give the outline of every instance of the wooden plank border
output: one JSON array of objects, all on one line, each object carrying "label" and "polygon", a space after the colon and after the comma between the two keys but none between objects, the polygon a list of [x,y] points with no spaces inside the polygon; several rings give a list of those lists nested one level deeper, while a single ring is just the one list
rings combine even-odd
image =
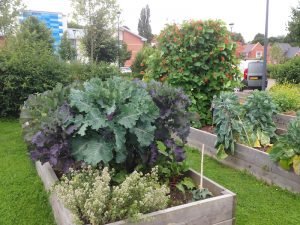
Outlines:
[{"label": "wooden plank border", "polygon": [[233,156],[229,156],[224,160],[220,160],[216,158],[216,151],[217,151],[214,147],[217,137],[216,135],[197,129],[191,128],[189,137],[188,138],[188,144],[200,149],[204,143],[205,145],[206,154],[211,156],[220,162],[236,169],[242,170],[246,170],[252,174],[259,179],[263,180],[269,184],[274,184],[280,187],[296,193],[300,193],[300,177],[291,171],[287,171],[283,169],[278,165],[270,160],[268,154],[264,152],[258,150],[241,144],[237,144],[236,148],[236,152]]},{"label": "wooden plank border", "polygon": [[[208,188],[216,196],[211,198],[203,200],[169,208],[148,214],[146,214],[140,222],[133,224],[138,225],[165,225],[169,224],[176,225],[197,225],[201,224],[210,225],[231,225],[235,224],[235,218],[236,196],[235,194],[209,179],[204,176],[204,187]],[[57,197],[55,193],[51,193],[50,200],[55,219],[58,225],[73,225],[72,220],[72,213],[67,209],[64,206]],[[49,163],[41,164],[40,162],[36,162],[36,168],[44,184],[46,190],[50,190],[51,187],[58,179]],[[188,174],[194,179],[197,184],[199,184],[200,177],[198,173],[191,169]],[[121,221],[117,222],[111,223],[107,225],[127,225],[132,224],[125,221]]]}]

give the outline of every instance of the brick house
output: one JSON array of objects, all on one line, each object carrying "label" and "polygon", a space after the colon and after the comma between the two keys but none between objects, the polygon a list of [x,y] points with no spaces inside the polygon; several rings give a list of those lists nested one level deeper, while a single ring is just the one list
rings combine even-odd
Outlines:
[{"label": "brick house", "polygon": [[[264,50],[264,46],[263,46],[258,42],[255,44],[247,44],[243,46],[243,50],[241,52],[241,57],[242,57],[247,60],[248,59],[263,59]],[[270,50],[270,46],[269,44],[267,51],[268,53],[267,58],[267,62],[270,62],[270,56],[269,54]]]},{"label": "brick house", "polygon": [[130,59],[126,61],[124,66],[129,67],[131,66],[135,58],[137,53],[142,49],[144,44],[147,40],[147,39],[133,32],[128,28],[124,26],[119,28],[119,40],[128,45],[127,46],[128,51],[131,51],[132,54]]}]

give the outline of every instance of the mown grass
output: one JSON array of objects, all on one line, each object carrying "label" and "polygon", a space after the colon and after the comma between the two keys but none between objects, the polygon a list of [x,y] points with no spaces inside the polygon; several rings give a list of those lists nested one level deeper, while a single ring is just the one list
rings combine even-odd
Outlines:
[{"label": "mown grass", "polygon": [[51,225],[55,224],[50,205],[48,202],[48,195],[44,190],[43,185],[37,174],[34,166],[29,157],[24,143],[21,136],[21,131],[19,123],[15,120],[8,120],[0,119],[0,225]]},{"label": "mown grass", "polygon": [[[257,179],[245,172],[235,170],[223,165],[212,158],[206,156],[204,162],[204,175],[212,179],[223,186],[237,194],[236,225],[300,225],[300,194],[292,194],[292,193],[274,186],[270,186],[261,181],[258,181]],[[200,167],[200,154],[197,149],[187,148],[187,159],[193,169],[199,171]]]}]

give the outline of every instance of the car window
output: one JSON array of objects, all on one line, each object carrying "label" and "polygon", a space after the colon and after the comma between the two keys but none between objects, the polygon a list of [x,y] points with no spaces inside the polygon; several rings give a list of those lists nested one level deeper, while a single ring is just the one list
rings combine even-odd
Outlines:
[{"label": "car window", "polygon": [[263,72],[263,63],[261,62],[251,62],[253,63],[249,63],[248,66],[248,74],[254,73],[255,74],[262,74]]}]

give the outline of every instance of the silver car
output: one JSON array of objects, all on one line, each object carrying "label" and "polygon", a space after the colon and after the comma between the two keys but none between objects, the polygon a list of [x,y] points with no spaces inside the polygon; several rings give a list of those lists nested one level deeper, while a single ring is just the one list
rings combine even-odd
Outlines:
[{"label": "silver car", "polygon": [[[262,86],[262,81],[264,74],[263,66],[263,62],[262,60],[258,60],[258,61],[249,62],[248,64],[248,68],[245,69],[244,74],[244,80],[241,82],[246,86],[243,88],[257,89],[261,90]],[[265,87],[267,87],[267,77],[266,80]]]}]

